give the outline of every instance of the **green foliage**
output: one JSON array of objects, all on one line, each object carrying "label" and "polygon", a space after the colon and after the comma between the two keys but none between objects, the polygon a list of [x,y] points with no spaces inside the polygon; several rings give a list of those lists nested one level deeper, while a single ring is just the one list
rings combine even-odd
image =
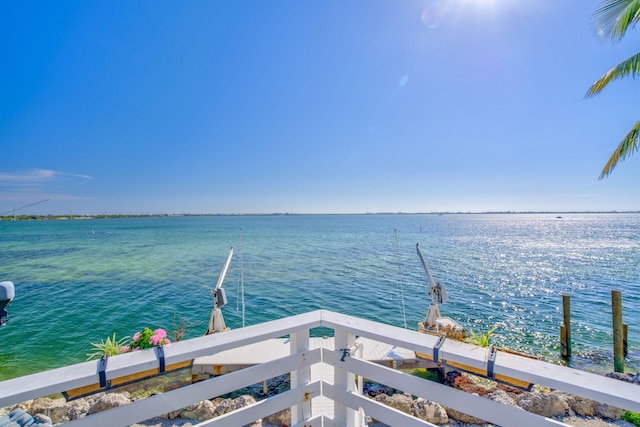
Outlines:
[{"label": "green foliage", "polygon": [[640,414],[635,412],[630,411],[626,411],[622,416],[621,419],[629,422],[635,425],[640,427]]},{"label": "green foliage", "polygon": [[640,148],[640,121],[638,121],[632,128],[630,132],[623,138],[612,154],[602,171],[599,179],[601,179],[609,175],[619,160],[625,159]]},{"label": "green foliage", "polygon": [[102,357],[103,355],[112,356],[116,355],[121,353],[122,346],[128,343],[129,337],[124,337],[118,340],[116,337],[116,333],[114,332],[112,337],[107,337],[107,339],[102,341],[99,343],[91,343],[94,351],[91,353],[87,353],[87,360],[96,359]]},{"label": "green foliage", "polygon": [[146,327],[143,330],[135,333],[130,343],[122,348],[121,351],[124,352],[136,351],[170,343],[171,341],[165,337],[168,335],[164,329],[157,329],[153,332],[150,328]]},{"label": "green foliage", "polygon": [[595,28],[598,35],[604,38],[609,38],[613,41],[618,41],[623,37],[628,29],[634,27],[636,23],[640,20],[640,0],[603,0],[593,15],[594,19]]},{"label": "green foliage", "polygon": [[406,371],[408,374],[422,378],[430,381],[437,382],[441,382],[438,374],[436,371],[430,370],[423,368],[417,368],[411,369]]},{"label": "green foliage", "polygon": [[499,326],[497,325],[492,328],[486,332],[480,332],[476,333],[473,329],[469,329],[471,336],[466,339],[466,342],[482,347],[488,347],[489,345],[490,338],[493,333]]},{"label": "green foliage", "polygon": [[592,85],[585,96],[587,98],[591,97],[601,92],[611,81],[624,78],[629,76],[635,78],[640,72],[640,53],[636,53],[636,54],[623,61],[608,71],[595,82]]},{"label": "green foliage", "polygon": [[[620,40],[630,28],[634,28],[640,20],[640,0],[603,0],[594,14],[595,28],[598,35],[604,38],[609,38],[614,41]],[[640,53],[636,53],[607,72],[591,86],[586,95],[587,98],[600,93],[611,81],[626,77],[634,78],[640,74]],[[631,129],[617,146],[603,169],[599,178],[602,179],[611,173],[619,161],[623,160],[639,149],[640,143],[640,120]]]},{"label": "green foliage", "polygon": [[154,333],[150,328],[146,327],[138,334],[134,335],[134,343],[130,346],[133,348],[137,347],[140,349],[151,348],[155,346],[150,341],[150,340]]}]

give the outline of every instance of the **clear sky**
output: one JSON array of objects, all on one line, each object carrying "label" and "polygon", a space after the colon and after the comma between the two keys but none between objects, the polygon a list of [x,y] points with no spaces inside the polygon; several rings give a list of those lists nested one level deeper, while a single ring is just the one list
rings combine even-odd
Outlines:
[{"label": "clear sky", "polygon": [[620,164],[609,178],[598,180],[599,173],[616,145],[640,117],[640,82],[629,78],[611,83],[600,95],[585,101],[586,90],[605,72],[640,49],[638,28],[616,45],[596,37],[591,18],[599,0],[451,0],[93,1],[4,1],[0,15],[0,214],[43,200],[49,201],[17,211],[24,214],[207,213],[353,213],[378,212],[640,210],[640,152]]}]

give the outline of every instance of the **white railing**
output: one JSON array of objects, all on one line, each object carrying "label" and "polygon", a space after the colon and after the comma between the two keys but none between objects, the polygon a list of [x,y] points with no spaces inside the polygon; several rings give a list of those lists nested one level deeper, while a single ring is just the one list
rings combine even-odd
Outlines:
[{"label": "white railing", "polygon": [[[433,336],[323,310],[308,313],[218,334],[177,342],[164,347],[165,364],[169,365],[282,336],[290,336],[291,355],[193,384],[69,422],[64,426],[125,426],[148,419],[285,374],[291,374],[291,390],[199,424],[197,426],[242,426],[290,407],[293,426],[357,426],[362,424],[362,412],[384,423],[394,426],[423,426],[431,424],[367,398],[358,393],[355,377],[368,379],[412,394],[501,426],[555,426],[563,424],[553,420],[392,369],[361,359],[355,354],[346,356],[341,349],[352,349],[357,335],[429,355],[433,355],[438,338]],[[640,388],[636,385],[499,351],[492,366],[494,373],[524,380],[632,411],[640,412]],[[99,381],[96,362],[90,361],[66,367],[0,382],[0,408],[35,398],[95,384]],[[106,369],[106,380],[160,368],[155,351],[142,351],[110,357]],[[438,349],[438,359],[486,370],[488,366],[486,349],[448,339]],[[309,347],[310,330],[321,326],[334,329],[336,350]],[[323,362],[334,367],[333,383],[312,379],[310,366]],[[322,396],[333,401],[333,414],[312,413],[311,400]]]}]

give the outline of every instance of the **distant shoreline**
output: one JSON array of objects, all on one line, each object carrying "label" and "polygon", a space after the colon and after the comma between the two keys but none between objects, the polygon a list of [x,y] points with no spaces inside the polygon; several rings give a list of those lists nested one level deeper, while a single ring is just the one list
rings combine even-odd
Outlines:
[{"label": "distant shoreline", "polygon": [[540,214],[558,215],[569,214],[638,214],[640,211],[617,211],[612,211],[500,211],[464,212],[455,212],[451,211],[441,212],[384,212],[362,213],[224,213],[188,214],[128,214],[74,215],[15,215],[17,216],[9,215],[0,216],[0,221],[5,221],[54,220],[82,220],[97,219],[120,218],[151,218],[174,217],[200,217],[223,216],[337,216],[374,215],[507,215]]}]

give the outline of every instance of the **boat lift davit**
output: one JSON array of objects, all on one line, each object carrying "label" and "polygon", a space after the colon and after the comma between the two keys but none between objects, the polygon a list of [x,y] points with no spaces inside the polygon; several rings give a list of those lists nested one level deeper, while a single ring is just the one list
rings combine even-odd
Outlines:
[{"label": "boat lift davit", "polygon": [[[99,376],[100,380],[99,382],[66,391],[61,394],[68,400],[76,399],[80,397],[143,380],[180,369],[189,368],[193,365],[193,360],[188,360],[172,364],[165,365],[164,360],[164,352],[161,346],[154,349],[159,360],[159,369],[152,369],[134,374],[113,378],[106,381],[106,376],[102,375]],[[227,304],[227,300],[225,292],[222,286],[233,255],[233,247],[231,247],[225,263],[215,287],[211,292],[214,298],[214,303],[206,335],[230,330],[226,326],[222,314],[221,307]],[[103,358],[98,366],[99,372],[105,372],[108,358]],[[0,291],[0,309],[2,302],[2,291]]]},{"label": "boat lift davit", "polygon": [[214,306],[212,310],[208,327],[205,335],[222,332],[229,330],[226,325],[222,314],[221,307],[227,304],[227,299],[225,291],[222,286],[224,280],[232,258],[234,251],[233,247],[231,247],[225,263],[219,277],[215,288],[210,292],[214,297]]},{"label": "boat lift davit", "polygon": [[446,303],[449,299],[449,298],[444,285],[434,280],[423,254],[418,244],[416,244],[416,250],[422,264],[429,287],[429,294],[431,297],[431,301],[424,322],[420,325],[428,330],[437,332],[442,327],[448,327],[462,331],[464,330],[461,326],[451,319],[447,317],[442,317],[439,308],[439,304]]},{"label": "boat lift davit", "polygon": [[[463,341],[467,333],[462,326],[450,318],[441,316],[439,305],[450,300],[443,285],[434,281],[426,261],[418,244],[416,244],[417,253],[424,269],[425,275],[429,284],[429,294],[431,297],[431,302],[424,322],[419,323],[418,332],[440,336],[439,345],[441,346],[445,339],[452,338],[450,339]],[[479,369],[471,366],[446,360],[439,360],[433,355],[416,352],[416,358],[426,360],[434,363],[439,367],[458,370],[497,381],[526,390],[530,390],[533,384],[527,381],[498,374],[494,374],[488,370]],[[498,349],[491,347],[488,352],[489,358],[495,361],[496,354]],[[537,357],[504,349],[499,350],[504,352],[512,353],[531,358],[538,359]]]}]

